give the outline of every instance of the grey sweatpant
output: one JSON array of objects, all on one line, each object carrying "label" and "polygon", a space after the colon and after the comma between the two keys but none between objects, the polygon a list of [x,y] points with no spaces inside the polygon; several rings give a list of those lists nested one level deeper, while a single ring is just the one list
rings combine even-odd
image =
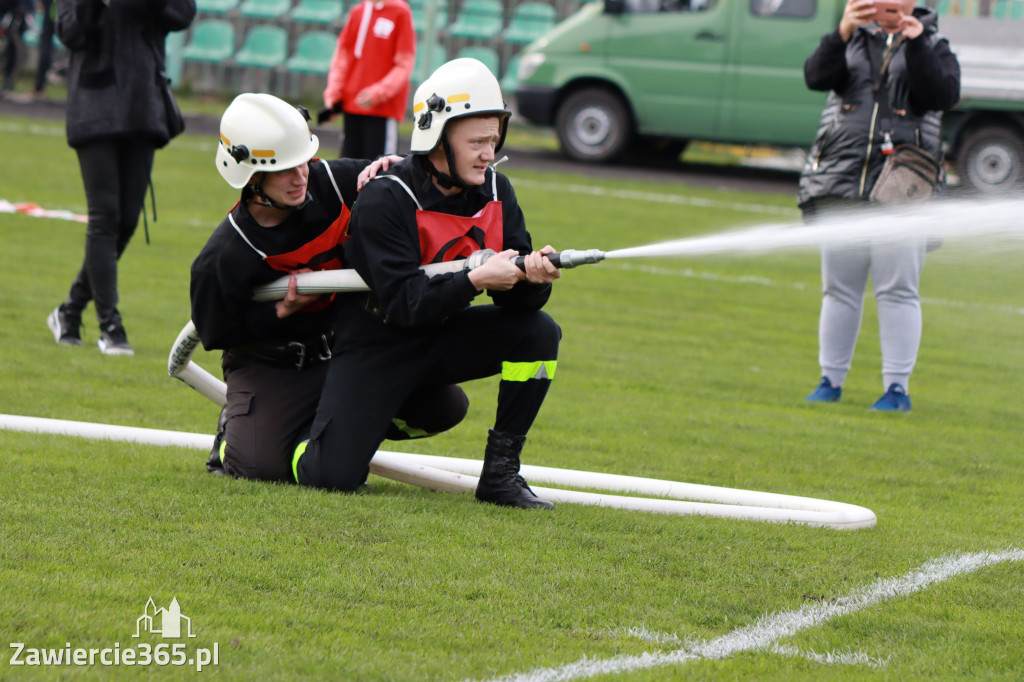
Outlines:
[{"label": "grey sweatpant", "polygon": [[909,379],[915,364],[921,340],[922,324],[919,291],[919,281],[925,258],[926,244],[924,238],[892,243],[882,243],[851,246],[827,246],[822,249],[823,300],[819,325],[819,361],[823,374],[836,386],[841,386],[851,365],[861,323],[863,303],[869,272],[872,278],[878,312],[881,346],[883,391],[892,383],[899,383],[909,392]]}]

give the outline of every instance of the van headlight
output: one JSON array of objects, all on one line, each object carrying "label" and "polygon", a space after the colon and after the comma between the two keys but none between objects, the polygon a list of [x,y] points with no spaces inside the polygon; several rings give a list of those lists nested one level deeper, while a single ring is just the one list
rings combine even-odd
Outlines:
[{"label": "van headlight", "polygon": [[545,54],[540,52],[527,53],[521,58],[517,73],[518,80],[522,81],[531,77],[545,60]]}]

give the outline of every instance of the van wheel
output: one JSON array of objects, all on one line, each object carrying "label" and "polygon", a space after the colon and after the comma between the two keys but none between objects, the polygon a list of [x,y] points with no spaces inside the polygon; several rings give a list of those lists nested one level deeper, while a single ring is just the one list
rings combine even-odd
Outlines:
[{"label": "van wheel", "polygon": [[627,107],[621,98],[605,89],[589,88],[573,93],[560,106],[556,115],[556,127],[562,151],[566,156],[576,160],[596,162],[607,162],[619,156],[626,148],[632,137],[631,119]]},{"label": "van wheel", "polygon": [[964,140],[958,152],[957,169],[965,186],[980,193],[992,194],[1018,190],[1024,187],[1024,142],[1017,131],[1011,128],[1000,126],[986,126],[971,132]]}]

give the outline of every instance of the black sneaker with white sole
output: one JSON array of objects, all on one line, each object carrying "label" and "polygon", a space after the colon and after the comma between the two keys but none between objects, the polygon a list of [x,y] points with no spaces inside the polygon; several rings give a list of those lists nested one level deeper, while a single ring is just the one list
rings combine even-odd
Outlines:
[{"label": "black sneaker with white sole", "polygon": [[120,355],[131,356],[135,354],[129,343],[123,326],[115,323],[111,323],[101,330],[101,334],[97,343],[101,352],[107,355]]},{"label": "black sneaker with white sole", "polygon": [[56,342],[61,345],[74,346],[81,346],[83,342],[81,336],[81,315],[69,312],[61,305],[54,309],[47,319],[47,325],[53,334]]}]

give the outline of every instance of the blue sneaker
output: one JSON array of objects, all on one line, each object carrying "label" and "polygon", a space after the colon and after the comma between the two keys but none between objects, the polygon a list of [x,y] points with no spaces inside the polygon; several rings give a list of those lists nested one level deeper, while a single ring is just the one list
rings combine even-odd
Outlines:
[{"label": "blue sneaker", "polygon": [[907,412],[911,411],[911,401],[903,386],[897,383],[891,383],[885,394],[874,403],[869,409],[881,411],[894,411]]},{"label": "blue sneaker", "polygon": [[820,384],[813,393],[807,396],[806,400],[812,402],[837,402],[841,399],[842,388],[833,386],[828,378],[823,376]]}]

